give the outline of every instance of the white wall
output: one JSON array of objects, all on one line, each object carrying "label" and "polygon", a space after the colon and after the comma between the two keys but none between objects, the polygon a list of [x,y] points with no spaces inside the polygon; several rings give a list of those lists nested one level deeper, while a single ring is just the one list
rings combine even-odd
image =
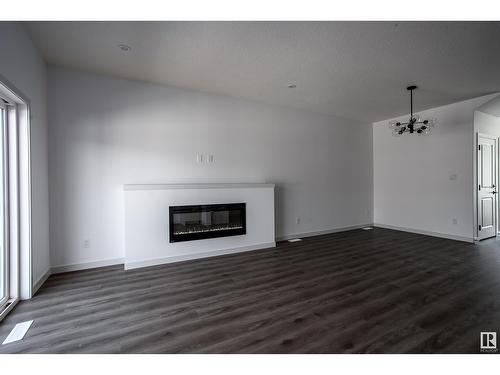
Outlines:
[{"label": "white wall", "polygon": [[488,114],[496,117],[500,117],[500,95],[497,94],[494,98],[490,100],[483,104],[479,107],[476,110],[486,114]]},{"label": "white wall", "polygon": [[25,97],[29,99],[32,117],[31,126],[31,152],[32,174],[32,245],[33,283],[35,284],[49,269],[50,265],[49,254],[49,215],[48,192],[47,141],[47,106],[46,67],[45,63],[30,39],[20,24],[0,21],[0,74],[18,89]]},{"label": "white wall", "polygon": [[[372,131],[369,125],[350,120],[227,97],[114,78],[55,67],[49,67],[49,99],[50,139],[49,144],[51,263],[56,266],[122,258],[124,253],[123,212],[123,184],[211,182],[276,182],[276,235],[280,236],[333,229],[372,222]],[[196,163],[196,153],[213,153],[217,161],[212,164]],[[84,239],[90,239],[90,248],[84,249]],[[295,223],[298,216],[301,224]]]},{"label": "white wall", "polygon": [[476,110],[474,113],[474,130],[476,134],[477,132],[495,136],[500,136],[500,118],[493,115],[481,112]]},{"label": "white wall", "polygon": [[[421,136],[405,134],[400,137],[393,137],[387,125],[390,119],[373,123],[374,179],[374,222],[379,225],[393,227],[471,241],[473,237],[473,219],[474,215],[473,200],[473,139],[474,109],[491,99],[494,95],[491,95],[419,112],[422,117],[437,117],[438,125],[429,136]],[[406,121],[409,114],[396,119]],[[453,219],[458,220],[455,225]]]}]

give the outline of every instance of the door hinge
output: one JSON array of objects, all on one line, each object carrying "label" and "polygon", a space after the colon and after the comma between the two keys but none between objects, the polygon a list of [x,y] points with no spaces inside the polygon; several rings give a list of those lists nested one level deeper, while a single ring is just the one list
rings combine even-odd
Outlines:
[{"label": "door hinge", "polygon": [[481,225],[478,226],[479,231],[483,230],[482,229]]},{"label": "door hinge", "polygon": [[481,185],[478,185],[478,190],[481,190]]},{"label": "door hinge", "polygon": [[481,148],[481,145],[478,145],[478,149],[480,152]]}]

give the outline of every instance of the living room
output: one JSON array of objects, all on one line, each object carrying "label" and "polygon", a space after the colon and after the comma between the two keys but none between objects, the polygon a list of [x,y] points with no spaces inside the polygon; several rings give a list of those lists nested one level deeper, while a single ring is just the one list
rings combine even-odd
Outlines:
[{"label": "living room", "polygon": [[58,21],[16,18],[0,22],[0,82],[3,173],[0,335],[0,353],[89,354],[173,353],[345,354],[366,353],[471,354],[493,352],[493,333],[499,331],[500,254],[497,192],[500,124],[499,21],[440,21],[367,19],[358,21],[289,19],[240,20],[113,20],[106,18],[93,21],[64,16]]}]

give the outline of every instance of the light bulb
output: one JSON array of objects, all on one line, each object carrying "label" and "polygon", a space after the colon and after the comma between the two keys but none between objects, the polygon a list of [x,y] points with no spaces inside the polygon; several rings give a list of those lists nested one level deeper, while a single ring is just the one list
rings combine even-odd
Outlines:
[{"label": "light bulb", "polygon": [[430,133],[430,128],[426,123],[419,128],[417,130],[417,134],[420,135],[426,135]]},{"label": "light bulb", "polygon": [[435,118],[429,118],[428,120],[427,118],[428,124],[426,124],[430,127],[435,127],[437,123],[437,119]]},{"label": "light bulb", "polygon": [[402,124],[398,121],[390,121],[389,124],[388,123],[390,129],[398,129],[401,125]]}]

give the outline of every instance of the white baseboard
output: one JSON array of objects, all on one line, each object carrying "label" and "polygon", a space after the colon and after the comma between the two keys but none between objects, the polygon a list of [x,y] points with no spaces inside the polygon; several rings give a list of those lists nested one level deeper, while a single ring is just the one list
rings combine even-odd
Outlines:
[{"label": "white baseboard", "polygon": [[294,238],[299,238],[315,236],[328,234],[346,231],[353,230],[372,225],[372,223],[365,223],[367,224],[362,224],[350,226],[335,228],[330,229],[326,230],[309,232],[278,236],[276,237],[276,241],[283,241]]},{"label": "white baseboard", "polygon": [[[125,263],[125,258],[119,258],[90,262],[55,266],[46,271],[33,285],[33,296],[48,278],[52,274],[89,269],[114,265],[124,264],[125,270],[143,267],[179,262],[183,261],[217,256],[275,247],[277,242],[271,242],[262,244],[200,253],[174,257],[151,259],[143,261]],[[335,228],[327,230],[309,232],[286,235],[276,237],[276,241],[282,241],[294,238],[301,238],[328,234],[358,229],[363,227],[370,226],[413,233],[455,240],[464,242],[473,243],[475,239],[466,237],[409,228],[377,223],[366,223],[357,225]]]},{"label": "white baseboard", "polygon": [[270,242],[261,244],[239,247],[235,248],[218,250],[214,251],[178,256],[162,258],[148,259],[149,260],[130,262],[124,262],[125,270],[164,264],[173,263],[190,260],[203,258],[207,258],[217,256],[244,252],[268,248],[272,248],[276,246],[276,242]]},{"label": "white baseboard", "polygon": [[76,264],[64,265],[55,266],[51,268],[51,273],[54,274],[88,269],[108,266],[122,264],[124,263],[124,258],[114,258],[116,259],[111,259],[91,262],[81,263]]},{"label": "white baseboard", "polygon": [[465,242],[471,243],[475,242],[474,241],[473,237],[469,237],[453,235],[442,233],[416,229],[396,226],[377,223],[374,223],[373,226],[376,227],[388,229],[401,231],[430,236],[448,239]]},{"label": "white baseboard", "polygon": [[32,297],[33,297],[43,284],[50,276],[52,274],[51,269],[50,267],[33,285],[32,290]]}]

